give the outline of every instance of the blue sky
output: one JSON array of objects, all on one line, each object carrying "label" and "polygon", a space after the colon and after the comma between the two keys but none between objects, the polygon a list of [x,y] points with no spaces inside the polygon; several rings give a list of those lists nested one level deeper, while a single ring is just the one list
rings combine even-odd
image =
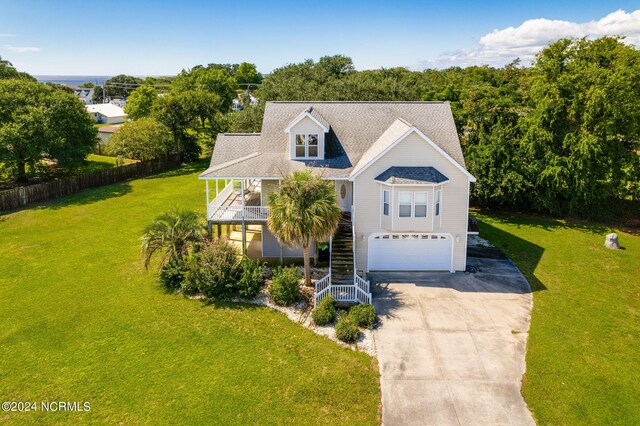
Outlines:
[{"label": "blue sky", "polygon": [[528,59],[545,43],[561,36],[596,36],[604,34],[625,33],[631,43],[640,43],[640,1],[441,1],[339,1],[327,0],[312,2],[271,0],[262,2],[204,1],[54,1],[0,0],[0,56],[11,61],[19,69],[35,74],[82,75],[113,75],[119,73],[142,75],[172,74],[198,64],[253,61],[263,73],[285,64],[337,53],[351,56],[358,69],[405,66],[415,69],[484,63],[500,65],[518,56]]}]

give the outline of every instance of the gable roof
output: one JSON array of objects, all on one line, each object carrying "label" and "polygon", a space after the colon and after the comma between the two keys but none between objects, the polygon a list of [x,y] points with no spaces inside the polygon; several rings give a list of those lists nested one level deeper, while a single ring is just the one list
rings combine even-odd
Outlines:
[{"label": "gable roof", "polygon": [[401,118],[397,118],[382,134],[361,157],[359,161],[353,169],[351,175],[357,174],[361,170],[365,168],[369,163],[385,151],[399,139],[412,130],[412,125]]},{"label": "gable roof", "polygon": [[434,167],[405,167],[393,166],[388,169],[376,177],[375,180],[393,185],[410,184],[439,184],[448,181],[449,179]]},{"label": "gable roof", "polygon": [[285,129],[285,133],[289,132],[291,128],[301,121],[303,118],[308,117],[317,124],[323,129],[325,133],[329,131],[330,127],[329,123],[311,106],[306,109],[293,120]]},{"label": "gable roof", "polygon": [[[310,168],[327,178],[347,179],[357,167],[362,167],[390,146],[410,128],[417,129],[464,170],[464,160],[455,125],[449,104],[444,102],[266,102],[262,129],[260,134],[219,134],[209,169],[201,174],[200,178],[247,177],[279,178],[293,171]],[[325,160],[292,160],[289,156],[289,135],[283,132],[295,119],[309,115],[312,119],[326,122],[328,130],[325,137]],[[259,155],[223,168],[211,169],[253,153]]]}]

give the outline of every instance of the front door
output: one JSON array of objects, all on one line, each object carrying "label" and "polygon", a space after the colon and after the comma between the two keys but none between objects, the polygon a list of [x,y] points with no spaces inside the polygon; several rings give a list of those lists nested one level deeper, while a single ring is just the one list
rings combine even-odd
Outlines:
[{"label": "front door", "polygon": [[335,183],[337,197],[338,199],[338,203],[341,209],[346,212],[350,212],[352,203],[352,182],[345,180],[336,180]]}]

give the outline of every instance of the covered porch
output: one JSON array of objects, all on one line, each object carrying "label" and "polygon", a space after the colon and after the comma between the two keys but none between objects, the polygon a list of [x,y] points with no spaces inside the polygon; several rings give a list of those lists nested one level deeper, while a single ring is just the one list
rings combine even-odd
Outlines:
[{"label": "covered porch", "polygon": [[[262,181],[259,179],[228,179],[206,180],[207,206],[207,219],[209,223],[226,224],[237,224],[241,223],[250,224],[265,224],[269,215],[269,208],[263,205],[262,194]],[[210,191],[215,188],[216,197],[210,201]]]}]

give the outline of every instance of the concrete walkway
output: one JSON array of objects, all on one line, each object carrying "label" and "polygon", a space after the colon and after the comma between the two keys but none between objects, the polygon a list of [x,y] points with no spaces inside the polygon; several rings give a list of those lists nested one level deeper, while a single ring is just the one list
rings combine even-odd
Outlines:
[{"label": "concrete walkway", "polygon": [[505,259],[469,258],[468,264],[478,267],[478,273],[369,273],[374,287],[373,300],[382,323],[374,332],[381,372],[382,404],[383,425],[534,425],[532,417],[521,395],[521,382],[525,367],[525,348],[532,304],[531,290],[526,280],[512,263]]}]

